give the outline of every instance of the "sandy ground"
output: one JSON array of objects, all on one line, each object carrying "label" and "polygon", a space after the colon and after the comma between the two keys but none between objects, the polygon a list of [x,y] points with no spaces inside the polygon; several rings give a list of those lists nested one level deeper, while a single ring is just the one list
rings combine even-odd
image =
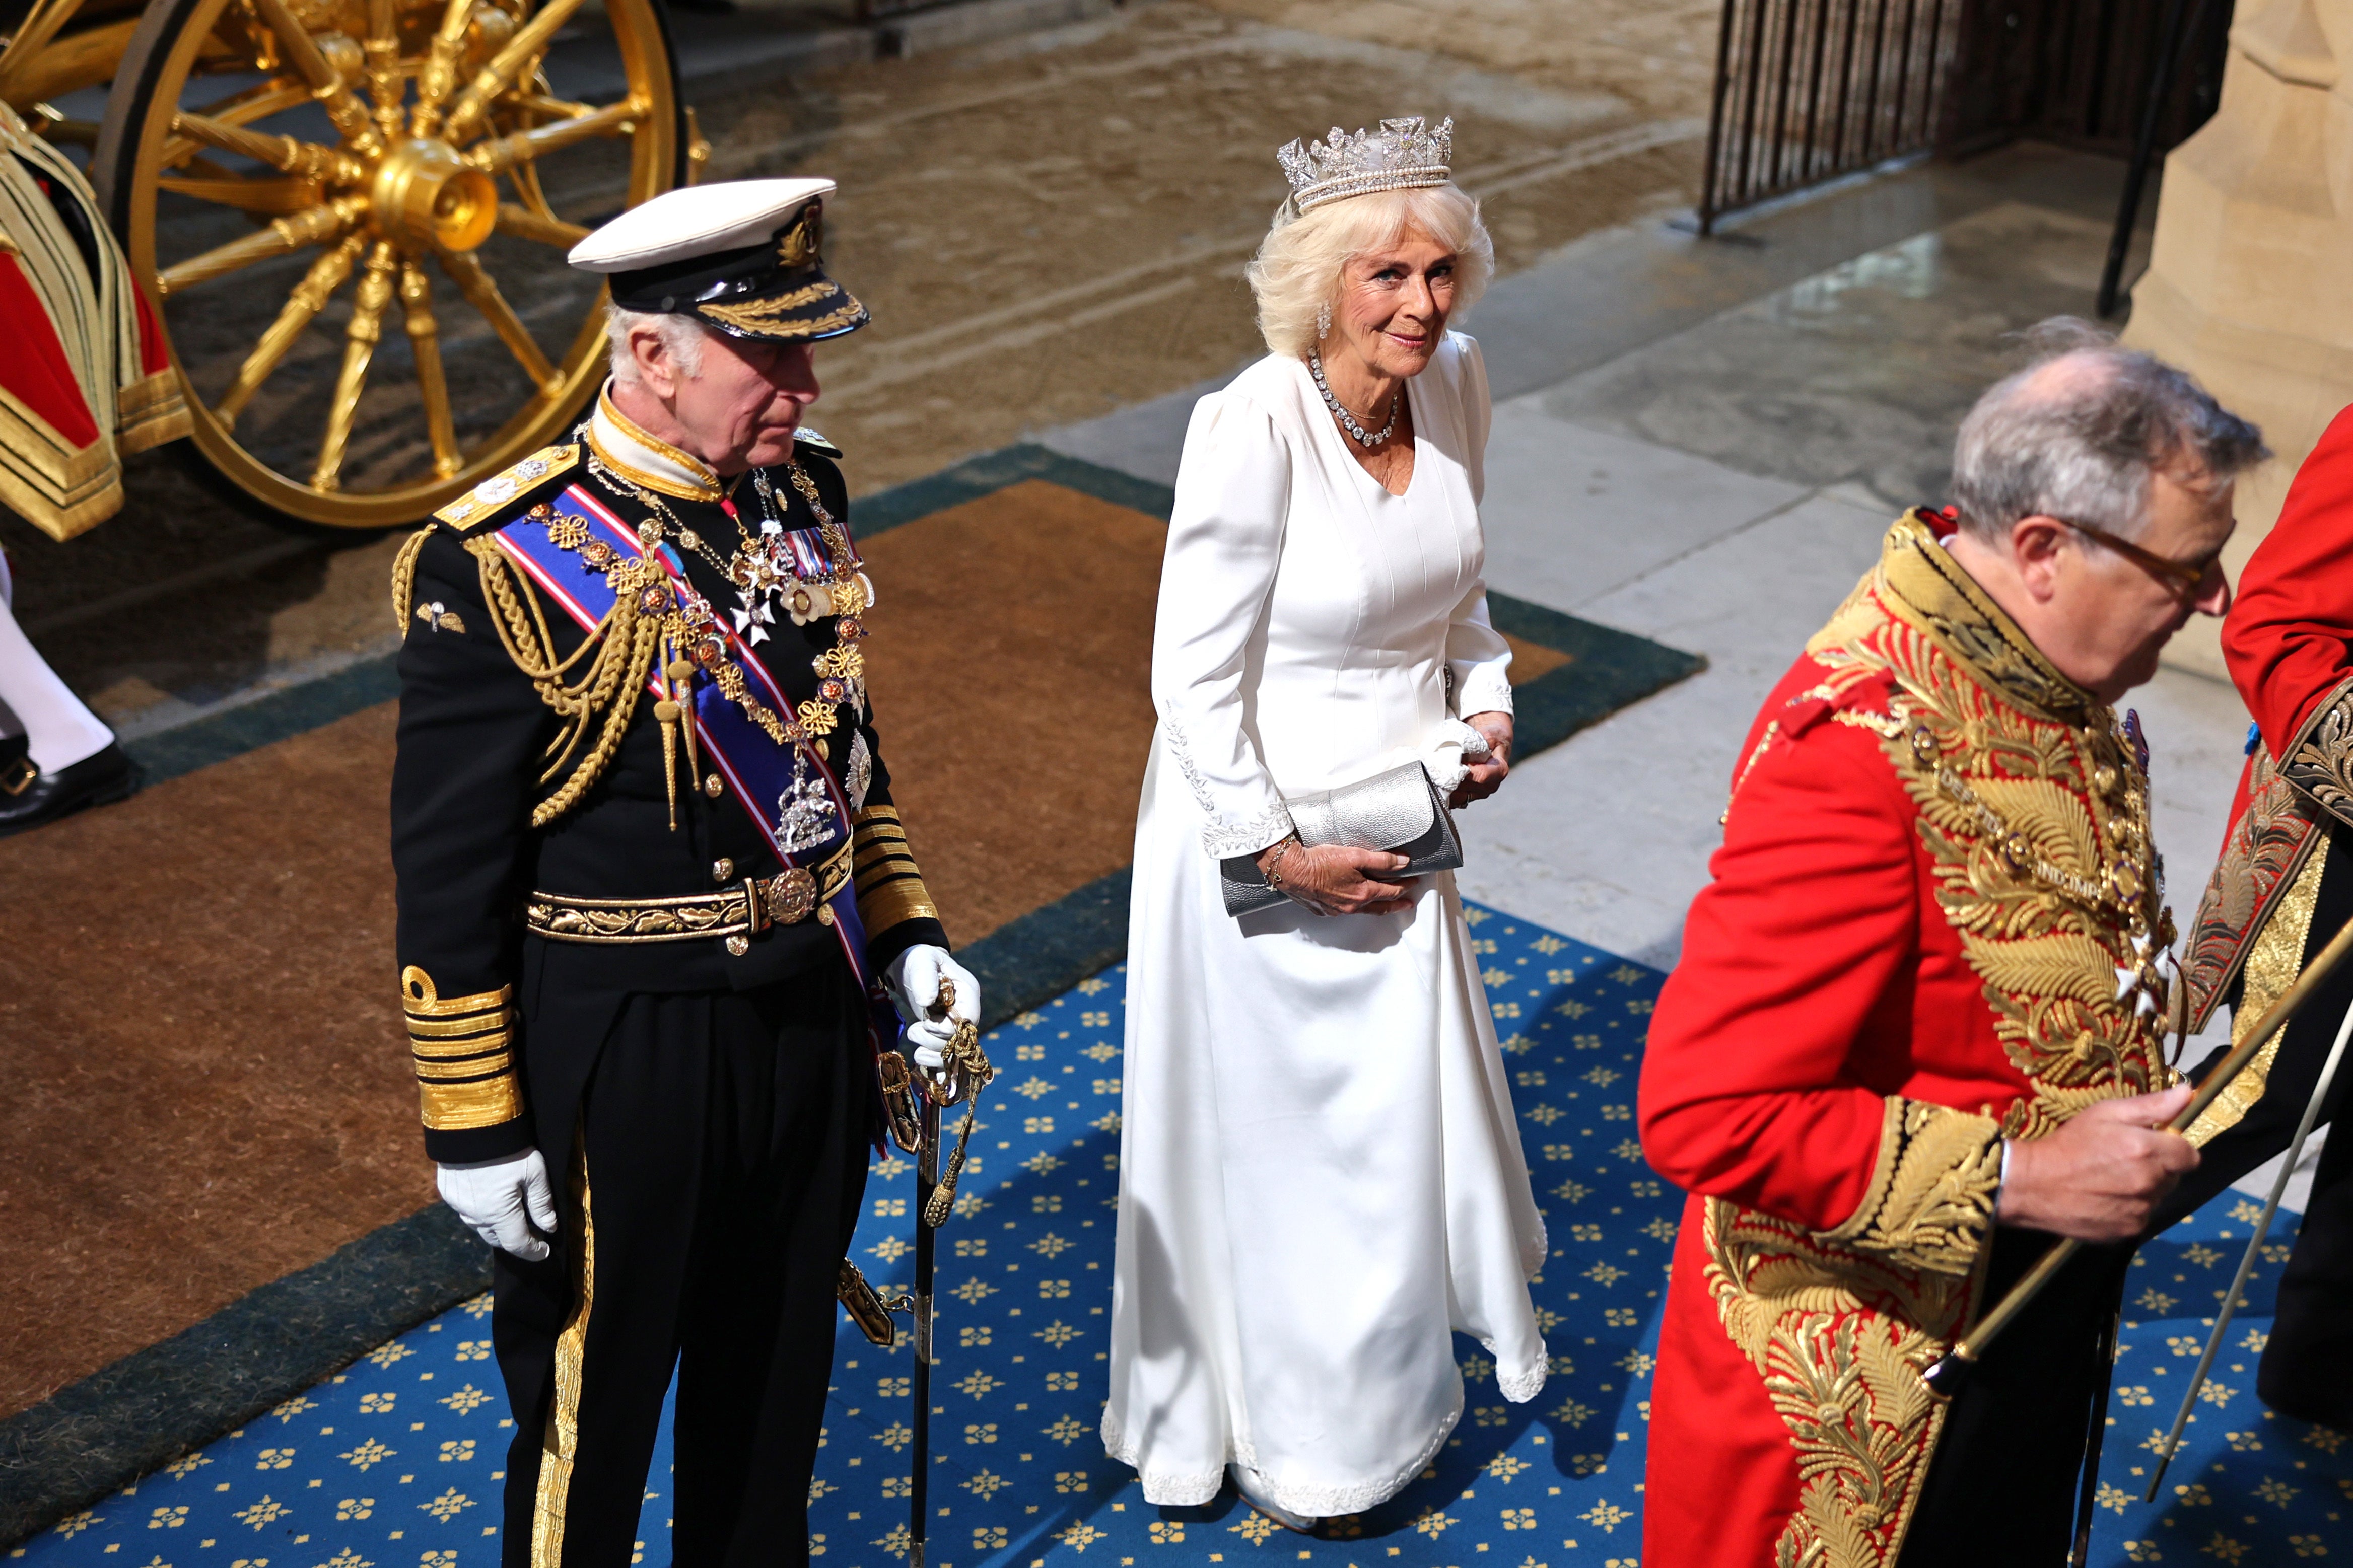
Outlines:
[{"label": "sandy ground", "polygon": [[[913,477],[1039,429],[1148,399],[1228,371],[1261,352],[1241,272],[1285,189],[1272,153],[1286,140],[1407,113],[1455,119],[1458,178],[1485,203],[1502,271],[1514,271],[1589,230],[1687,203],[1698,164],[1704,83],[1676,87],[1678,55],[1610,46],[1579,58],[1573,44],[1597,6],[1457,3],[1419,18],[1400,5],[1169,4],[957,55],[835,73],[786,102],[746,103],[723,126],[727,174],[828,174],[843,190],[829,214],[834,268],[875,306],[875,327],[822,353],[830,385],[818,414],[863,487]],[[1688,34],[1704,35],[1708,18],[1685,6]]]},{"label": "sandy ground", "polygon": [[[871,491],[1051,426],[1146,400],[1229,372],[1260,352],[1240,270],[1285,189],[1271,153],[1282,141],[1407,112],[1456,119],[1459,177],[1482,199],[1504,274],[1594,230],[1689,204],[1696,182],[1715,22],[1712,5],[1601,0],[1439,0],[1428,5],[1138,0],[1101,20],[968,49],[857,65],[727,96],[692,95],[717,151],[712,178],[816,172],[841,182],[829,220],[829,264],[875,310],[874,328],[822,352],[828,391],[813,422],[845,447],[853,487]],[[136,464],[125,513],[66,546],[0,517],[19,585],[18,615],[60,672],[110,718],[138,729],[248,687],[390,646],[382,587],[394,541],[299,531],[243,517],[157,456]],[[203,329],[215,354],[237,353],[274,312],[284,279],[257,268],[250,289]],[[314,373],[332,374],[345,307],[337,305],[315,331]],[[550,302],[518,300],[551,346],[569,331]],[[448,305],[444,331],[462,339],[462,306]],[[383,358],[396,369],[406,345],[388,332]],[[465,382],[465,351],[450,344],[452,380]]]}]

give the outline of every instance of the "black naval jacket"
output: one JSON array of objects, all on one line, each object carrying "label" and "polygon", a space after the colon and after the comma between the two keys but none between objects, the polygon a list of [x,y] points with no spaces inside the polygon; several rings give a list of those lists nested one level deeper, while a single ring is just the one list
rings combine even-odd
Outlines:
[{"label": "black naval jacket", "polygon": [[[490,1159],[521,1152],[534,1142],[515,1034],[517,995],[743,991],[783,982],[817,965],[844,962],[835,929],[813,918],[752,935],[739,957],[718,937],[634,944],[573,944],[526,933],[521,911],[531,892],[625,900],[706,894],[782,868],[764,832],[731,795],[706,796],[679,756],[673,793],[652,700],[642,695],[624,738],[589,790],[566,813],[534,829],[531,816],[594,749],[602,721],[594,721],[574,754],[543,782],[561,723],[501,640],[482,565],[468,548],[574,484],[632,525],[653,514],[639,500],[590,474],[586,445],[576,440],[521,465],[525,479],[491,507],[480,503],[504,488],[497,479],[438,515],[413,551],[413,576],[396,575],[396,608],[407,630],[398,663],[402,691],[391,802],[392,849],[397,889],[397,958],[417,1067],[427,1154],[441,1163]],[[871,781],[855,818],[856,898],[867,931],[870,974],[913,944],[946,945],[945,934],[905,844],[871,717],[857,726],[872,758]],[[795,704],[818,695],[813,658],[839,641],[831,616],[796,626],[782,614],[753,652]],[[742,534],[718,504],[663,496],[672,514],[725,559]],[[829,444],[804,436],[796,455],[836,520],[848,521],[847,492]],[[555,655],[568,658],[586,640],[578,626],[511,566],[504,574],[517,595],[538,600]],[[696,551],[678,549],[691,583],[723,616],[737,604],[734,588]],[[786,531],[816,526],[816,518],[782,468],[769,472]],[[846,792],[853,709],[846,703],[828,746]],[[745,522],[758,527],[749,479],[737,490]]]}]

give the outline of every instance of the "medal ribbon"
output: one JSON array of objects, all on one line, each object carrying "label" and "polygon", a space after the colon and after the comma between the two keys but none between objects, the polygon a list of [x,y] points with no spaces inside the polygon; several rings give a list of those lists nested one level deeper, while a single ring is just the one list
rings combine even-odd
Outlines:
[{"label": "medal ribbon", "polygon": [[[850,833],[850,809],[838,779],[808,743],[780,745],[719,689],[707,671],[697,668],[690,713],[702,746],[740,805],[759,826],[771,849],[786,868],[818,865]],[[550,538],[549,520],[525,516],[498,531],[501,548],[564,612],[592,635],[610,612],[618,596],[602,572]],[[700,599],[674,550],[666,544],[649,552],[634,530],[577,485],[553,500],[552,511],[586,524],[589,534],[628,558],[649,561],[661,572],[672,595]],[[819,845],[797,852],[784,849],[779,803],[795,784],[797,754],[821,782],[832,808],[835,828]],[[714,613],[707,629],[723,639],[728,657],[744,670],[751,694],[786,722],[797,710],[748,646]],[[869,985],[865,932],[857,910],[853,878],[828,901],[832,925],[862,990]],[[648,684],[658,700],[669,699],[659,670]]]}]

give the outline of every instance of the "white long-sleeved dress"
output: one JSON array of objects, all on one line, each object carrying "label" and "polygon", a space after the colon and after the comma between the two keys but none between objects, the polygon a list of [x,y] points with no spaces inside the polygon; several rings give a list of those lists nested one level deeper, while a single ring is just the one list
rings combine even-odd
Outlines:
[{"label": "white long-sleeved dress", "polygon": [[1281,1506],[1316,1517],[1355,1512],[1394,1496],[1436,1452],[1460,1417],[1464,1395],[1449,1330],[1487,1345],[1506,1398],[1533,1399],[1548,1365],[1525,1283],[1546,1255],[1478,963],[1451,873],[1419,879],[1410,909],[1387,916],[1320,917],[1291,905],[1236,921],[1222,911],[1218,860],[1261,849],[1289,831],[1282,798],[1360,780],[1421,753],[1450,717],[1511,708],[1508,646],[1487,619],[1478,503],[1491,407],[1476,342],[1451,333],[1410,388],[1417,463],[1406,495],[1391,496],[1353,458],[1301,361],[1271,356],[1196,406],[1184,450],[1160,592],[1151,683],[1160,718],[1139,810],[1131,912],[1122,1164],[1105,1444],[1159,1504],[1198,1504],[1216,1495],[1229,1460],[1256,1468]]}]

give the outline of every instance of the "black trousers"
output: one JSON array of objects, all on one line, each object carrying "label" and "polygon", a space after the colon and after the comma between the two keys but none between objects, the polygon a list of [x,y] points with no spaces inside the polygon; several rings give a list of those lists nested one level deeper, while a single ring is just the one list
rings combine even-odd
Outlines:
[{"label": "black trousers", "polygon": [[[2297,1418],[2353,1431],[2353,1132],[2334,1130],[2324,1150],[2291,1257],[2278,1284],[2274,1326],[2259,1364],[2257,1394],[2271,1408]],[[2284,1031],[2262,1096],[2241,1121],[2204,1146],[2200,1164],[2160,1209],[2152,1232],[2172,1226],[2278,1153],[2289,1144],[2353,999],[2353,971],[2339,971]],[[2353,830],[2337,826],[2320,852],[2327,856],[2301,963],[2307,963],[2353,913],[2353,857],[2346,843]],[[2336,1126],[2353,1097],[2353,1047],[2349,1050],[2316,1125]],[[2200,1081],[2228,1051],[2220,1047],[2190,1074]]]},{"label": "black trousers", "polygon": [[[2132,1251],[2129,1247],[2088,1247],[2081,1250],[1988,1349],[1968,1384],[1952,1399],[1899,1559],[1901,1568],[2058,1568],[2067,1561],[2094,1405],[2111,1372],[2097,1348],[2118,1307]],[[2056,1239],[2042,1232],[1998,1229],[1984,1301],[1997,1300]]]},{"label": "black trousers", "polygon": [[[640,994],[555,1002],[524,1018],[533,1089],[577,1082],[576,1116],[535,1098],[540,1137],[565,1127],[570,1149],[544,1148],[564,1188],[554,1257],[536,1265],[497,1254],[492,1336],[517,1425],[508,1460],[502,1549],[503,1568],[628,1568],[648,1488],[660,1493],[681,1568],[807,1563],[807,1503],[831,1365],[838,1265],[851,1239],[863,1191],[874,1092],[860,998],[846,965],[829,965],[787,984],[745,994]],[[647,1478],[663,1401],[676,1368],[675,1474]]]}]

